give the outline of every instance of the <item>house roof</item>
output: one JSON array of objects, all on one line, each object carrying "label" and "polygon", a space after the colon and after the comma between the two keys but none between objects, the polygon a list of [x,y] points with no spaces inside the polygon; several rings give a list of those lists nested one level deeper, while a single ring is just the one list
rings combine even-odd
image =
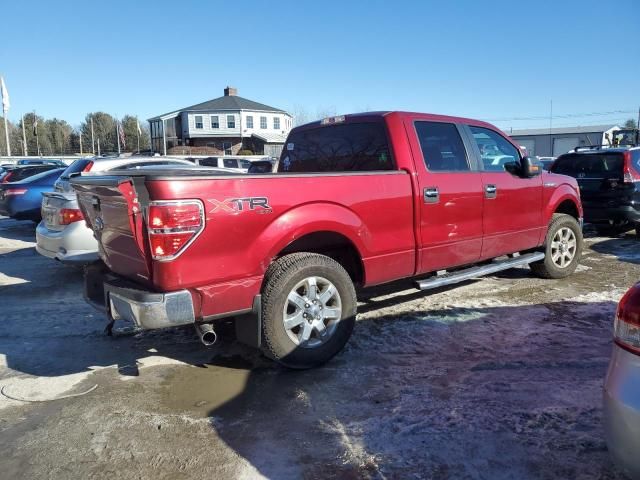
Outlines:
[{"label": "house roof", "polygon": [[267,143],[277,143],[282,144],[286,141],[287,135],[277,133],[265,132],[261,132],[259,133],[253,133],[252,136],[257,138]]},{"label": "house roof", "polygon": [[526,136],[567,134],[590,133],[601,133],[609,130],[615,127],[620,127],[615,124],[607,124],[605,125],[579,126],[575,127],[546,128],[525,129],[509,131],[505,131],[510,137],[519,136]]},{"label": "house roof", "polygon": [[285,113],[285,111],[280,109],[263,104],[235,95],[227,95],[193,105],[147,119],[150,120],[157,120],[169,116],[174,116],[183,111],[200,111],[223,110],[248,110]]}]

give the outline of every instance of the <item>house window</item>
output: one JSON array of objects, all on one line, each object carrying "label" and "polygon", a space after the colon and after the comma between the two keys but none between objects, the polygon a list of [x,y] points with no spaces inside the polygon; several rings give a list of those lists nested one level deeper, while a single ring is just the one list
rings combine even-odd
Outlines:
[{"label": "house window", "polygon": [[265,116],[261,116],[260,119],[260,128],[263,129],[267,129],[267,117]]},{"label": "house window", "polygon": [[198,129],[203,129],[203,118],[201,115],[197,115],[196,117],[195,115],[195,128]]},{"label": "house window", "polygon": [[211,116],[211,128],[214,129],[218,129],[219,127],[219,118],[216,114],[216,116]]},{"label": "house window", "polygon": [[253,116],[247,116],[246,119],[246,124],[247,128],[252,129],[254,128],[253,121]]},{"label": "house window", "polygon": [[280,128],[280,118],[278,117],[274,117],[273,122],[273,127],[275,130],[279,130]]},{"label": "house window", "polygon": [[231,129],[235,128],[235,116],[233,115],[228,115],[227,118],[227,128]]}]

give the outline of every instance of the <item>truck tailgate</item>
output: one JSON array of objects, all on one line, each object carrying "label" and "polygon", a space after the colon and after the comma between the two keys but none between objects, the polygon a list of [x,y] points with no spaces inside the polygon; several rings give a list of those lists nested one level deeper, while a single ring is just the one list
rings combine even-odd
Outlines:
[{"label": "truck tailgate", "polygon": [[114,272],[130,278],[134,278],[144,283],[151,283],[151,267],[145,252],[146,247],[142,210],[139,200],[139,192],[145,188],[141,182],[134,187],[134,179],[130,177],[114,177],[104,176],[100,177],[82,176],[74,179],[74,188],[78,195],[78,202],[86,220],[94,231],[99,243],[100,256],[108,267]]}]

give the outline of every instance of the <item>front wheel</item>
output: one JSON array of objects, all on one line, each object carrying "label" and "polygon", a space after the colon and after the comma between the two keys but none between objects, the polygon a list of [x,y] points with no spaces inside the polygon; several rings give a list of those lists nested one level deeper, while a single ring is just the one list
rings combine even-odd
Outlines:
[{"label": "front wheel", "polygon": [[545,241],[545,256],[544,260],[530,264],[531,270],[537,275],[543,278],[554,279],[564,278],[572,274],[576,269],[581,257],[583,242],[582,232],[576,219],[570,215],[562,214],[554,214],[553,218],[549,226]]},{"label": "front wheel", "polygon": [[262,296],[262,322],[263,350],[265,354],[280,363],[291,368],[311,368],[325,363],[342,350],[351,335],[355,322],[357,302],[354,286],[347,272],[338,262],[327,256],[310,253],[294,253],[282,257],[273,262],[266,273]]}]

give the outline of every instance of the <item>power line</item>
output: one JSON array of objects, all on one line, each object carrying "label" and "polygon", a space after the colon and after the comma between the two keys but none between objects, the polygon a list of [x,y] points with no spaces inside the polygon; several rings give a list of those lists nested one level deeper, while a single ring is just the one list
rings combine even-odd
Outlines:
[{"label": "power line", "polygon": [[[601,116],[636,113],[636,110],[614,110],[616,111],[600,112],[579,113],[559,114],[552,115],[554,119],[572,118],[576,118],[597,116]],[[541,115],[539,116],[517,117],[508,118],[506,117],[501,118],[485,119],[483,120],[492,122],[511,121],[538,120],[548,120],[550,115]]]}]

